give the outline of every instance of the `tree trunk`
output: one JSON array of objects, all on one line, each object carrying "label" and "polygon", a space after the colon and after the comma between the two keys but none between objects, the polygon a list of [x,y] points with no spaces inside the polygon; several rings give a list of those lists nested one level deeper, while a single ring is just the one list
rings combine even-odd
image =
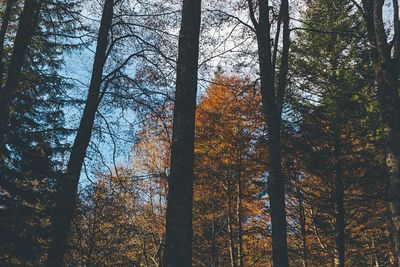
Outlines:
[{"label": "tree trunk", "polygon": [[373,265],[376,267],[380,267],[380,266],[378,258],[376,249],[375,244],[374,237],[372,237],[372,241],[371,248],[372,249],[374,254],[373,261]]},{"label": "tree trunk", "polygon": [[187,267],[192,266],[192,237],[193,233],[192,218],[193,192],[194,139],[197,84],[198,57],[201,13],[201,0],[183,0],[182,19],[179,40],[176,85],[173,124],[173,129],[171,153],[171,161],[170,174],[168,180],[168,193],[166,223],[166,237],[164,257],[164,263],[166,267],[174,267],[178,266]]},{"label": "tree trunk", "polygon": [[272,231],[273,261],[273,266],[288,266],[287,243],[287,237],[285,203],[284,180],[281,170],[281,158],[280,133],[280,128],[277,121],[271,121],[271,115],[269,118],[270,122],[267,125],[269,133],[268,132],[269,154],[270,152],[269,165],[268,194],[269,194]]},{"label": "tree trunk", "polygon": [[234,235],[233,231],[232,212],[231,206],[232,206],[232,187],[230,179],[230,177],[227,177],[227,221],[229,244],[230,259],[230,263],[231,267],[237,267],[237,263],[235,249]]},{"label": "tree trunk", "polygon": [[87,97],[86,103],[75,140],[72,148],[66,172],[57,184],[57,196],[55,210],[53,217],[52,225],[53,233],[47,262],[47,266],[56,267],[63,266],[63,260],[67,247],[70,230],[70,226],[76,204],[77,190],[81,170],[90,140],[94,123],[95,117],[100,100],[100,90],[102,82],[103,69],[106,61],[106,54],[108,43],[108,37],[111,26],[113,14],[114,0],[106,0],[104,6],[98,36],[92,74]]},{"label": "tree trunk", "polygon": [[341,146],[339,138],[339,133],[337,130],[335,133],[335,148],[334,146],[335,154],[335,196],[336,218],[336,245],[338,260],[337,266],[341,267],[345,267],[345,232],[344,197],[344,191],[343,178],[341,172],[340,158],[341,150]]},{"label": "tree trunk", "polygon": [[[372,47],[371,52],[374,68],[375,77],[377,85],[377,96],[380,107],[382,122],[382,127],[385,140],[386,162],[390,187],[389,197],[391,214],[393,226],[393,232],[396,255],[397,266],[400,266],[400,175],[399,171],[400,165],[400,105],[399,86],[398,81],[400,56],[398,52],[400,39],[398,26],[398,12],[394,12],[395,21],[394,25],[396,34],[395,39],[395,58],[391,58],[391,47],[388,45],[382,15],[382,6],[385,2],[381,0],[362,0],[363,4],[369,39]],[[395,7],[398,1],[394,0]]]},{"label": "tree trunk", "polygon": [[248,0],[250,12],[250,16],[256,31],[258,50],[262,100],[264,113],[267,121],[268,141],[269,154],[268,173],[268,191],[270,206],[272,233],[273,267],[284,267],[288,266],[287,240],[287,229],[285,201],[284,179],[281,167],[281,116],[286,85],[286,79],[288,68],[289,40],[290,35],[289,24],[289,9],[288,0],[281,0],[280,17],[282,21],[278,21],[278,25],[283,22],[282,41],[282,52],[279,76],[277,84],[275,84],[275,62],[272,58],[272,47],[270,42],[271,28],[269,15],[270,11],[269,0],[263,0],[259,1],[259,21],[257,22],[254,13],[252,0]]},{"label": "tree trunk", "polygon": [[24,63],[30,40],[31,40],[38,23],[38,19],[40,11],[40,6],[41,2],[38,0],[25,0],[23,9],[20,15],[18,27],[10,60],[8,65],[6,79],[4,87],[1,88],[0,93],[0,168],[4,164],[5,156],[5,136],[8,126],[8,121],[11,110],[11,105],[16,96],[21,70]]},{"label": "tree trunk", "polygon": [[213,214],[212,223],[212,233],[211,255],[211,267],[217,267],[218,265],[218,259],[216,243],[216,225],[215,220],[216,222],[215,213],[215,203],[216,202],[212,201],[212,216]]},{"label": "tree trunk", "polygon": [[300,224],[300,230],[302,238],[303,260],[303,267],[307,267],[308,265],[308,260],[307,243],[306,222],[304,204],[304,199],[303,194],[301,190],[299,181],[299,177],[297,175],[296,180],[296,193],[299,204]]},{"label": "tree trunk", "polygon": [[[237,214],[238,234],[238,266],[240,267],[244,267],[243,243],[243,235],[242,214],[242,206],[243,192],[241,174],[241,166],[239,166],[238,176],[237,179],[238,186],[237,205]],[[238,161],[241,162],[241,160]]]},{"label": "tree trunk", "polygon": [[2,19],[2,22],[0,30],[0,87],[4,86],[3,85],[3,79],[4,73],[3,75],[4,69],[4,51],[5,39],[8,27],[12,9],[13,3],[14,5],[14,0],[7,0],[6,5]]}]

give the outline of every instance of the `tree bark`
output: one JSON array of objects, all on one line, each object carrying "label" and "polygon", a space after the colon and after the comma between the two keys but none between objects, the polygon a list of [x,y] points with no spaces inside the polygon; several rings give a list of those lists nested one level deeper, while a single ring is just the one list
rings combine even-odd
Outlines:
[{"label": "tree bark", "polygon": [[232,203],[232,185],[230,179],[231,179],[228,175],[227,180],[227,226],[229,242],[230,262],[231,267],[237,267],[236,253],[235,246],[234,238],[232,214],[232,207],[231,209]]},{"label": "tree bark", "polygon": [[[394,58],[391,57],[391,48],[387,41],[382,14],[382,7],[385,1],[379,0],[363,0],[364,14],[367,26],[368,36],[371,46],[371,54],[374,65],[374,71],[377,87],[377,97],[380,108],[383,132],[385,140],[386,162],[390,187],[389,198],[391,215],[393,226],[393,232],[396,255],[397,266],[400,266],[400,175],[399,171],[400,165],[400,102],[398,78],[399,74],[399,67],[400,56],[398,52],[399,48],[399,38],[398,11],[394,11],[395,27],[394,45],[395,49]],[[393,0],[396,7],[397,1]]]},{"label": "tree bark", "polygon": [[237,199],[237,214],[238,234],[238,266],[240,267],[244,267],[243,243],[243,233],[242,212],[242,206],[243,192],[241,174],[241,159],[239,159],[239,169],[237,175],[238,190]]},{"label": "tree bark", "polygon": [[170,174],[168,178],[168,193],[166,223],[166,238],[164,256],[164,265],[167,267],[173,267],[178,266],[187,267],[192,266],[192,242],[193,228],[192,224],[193,184],[194,140],[196,100],[197,88],[197,78],[201,9],[201,0],[183,0],[182,19],[179,40],[176,85],[173,124],[173,129],[171,153],[171,161]]},{"label": "tree bark", "polygon": [[[272,232],[273,266],[282,267],[288,266],[287,242],[287,224],[286,220],[284,179],[281,166],[281,116],[283,105],[283,100],[285,93],[288,65],[290,37],[289,22],[289,7],[288,0],[281,0],[280,15],[281,21],[277,22],[283,24],[282,35],[282,52],[280,68],[277,85],[275,82],[275,63],[272,59],[272,47],[270,42],[271,28],[269,15],[270,11],[268,0],[263,0],[259,1],[259,20],[256,19],[252,0],[248,0],[250,12],[250,17],[254,25],[257,39],[261,86],[261,90],[263,109],[267,122],[269,157],[268,170],[269,174],[268,179],[268,192],[270,204],[270,209]],[[274,41],[278,43],[278,38]]]},{"label": "tree bark", "polygon": [[218,259],[216,241],[216,228],[215,207],[215,203],[216,202],[212,201],[212,233],[211,256],[211,267],[217,267],[218,265]]},{"label": "tree bark", "polygon": [[14,5],[14,0],[7,0],[6,5],[2,19],[2,22],[0,30],[0,87],[4,86],[3,85],[4,67],[4,51],[5,39],[8,27],[12,9],[13,3]]},{"label": "tree bark", "polygon": [[335,221],[336,219],[336,246],[338,258],[338,264],[337,266],[341,267],[345,267],[345,226],[344,203],[344,189],[343,180],[340,162],[341,146],[339,138],[339,133],[336,129],[335,136],[335,145],[334,149],[335,157],[335,198],[336,216]]},{"label": "tree bark", "polygon": [[302,192],[300,186],[299,176],[297,174],[296,181],[296,193],[299,204],[300,224],[300,230],[302,238],[303,259],[303,267],[307,267],[308,265],[308,260],[307,241],[306,222],[304,204],[304,197]]},{"label": "tree bark", "polygon": [[0,169],[3,165],[5,160],[5,137],[8,126],[8,121],[11,110],[11,105],[16,96],[21,70],[25,60],[29,44],[37,26],[40,10],[41,2],[38,0],[25,0],[23,9],[20,15],[18,27],[10,60],[8,66],[5,84],[0,91]]},{"label": "tree bark", "polygon": [[108,37],[111,26],[113,16],[114,0],[106,0],[104,6],[98,36],[92,74],[87,97],[86,103],[77,133],[72,148],[66,172],[57,184],[57,196],[55,210],[53,217],[52,225],[53,233],[47,261],[47,266],[56,267],[63,266],[63,260],[67,247],[70,230],[70,226],[76,204],[77,190],[81,170],[90,140],[94,123],[95,117],[100,100],[100,92],[102,81],[103,71],[107,56],[106,55],[108,44]]}]

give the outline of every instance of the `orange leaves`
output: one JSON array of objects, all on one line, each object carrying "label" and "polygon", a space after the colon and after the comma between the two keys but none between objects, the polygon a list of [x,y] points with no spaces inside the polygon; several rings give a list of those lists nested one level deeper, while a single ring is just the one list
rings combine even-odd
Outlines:
[{"label": "orange leaves", "polygon": [[[258,253],[265,252],[264,247],[268,245],[266,236],[262,237],[261,232],[268,228],[269,218],[267,214],[263,212],[264,203],[259,196],[261,189],[257,184],[265,170],[265,165],[259,156],[264,154],[259,152],[258,142],[263,133],[264,120],[261,110],[260,96],[249,80],[234,76],[218,75],[199,102],[196,118],[195,161],[194,212],[194,225],[196,234],[195,245],[195,258],[199,261],[211,264],[208,260],[206,255],[201,254],[200,251],[208,250],[213,242],[218,254],[214,257],[227,258],[237,257],[240,252],[240,242],[243,246],[242,254],[246,265],[251,266],[254,258],[261,257]],[[215,236],[209,237],[211,225],[215,228]],[[233,250],[238,253],[228,253]]]}]

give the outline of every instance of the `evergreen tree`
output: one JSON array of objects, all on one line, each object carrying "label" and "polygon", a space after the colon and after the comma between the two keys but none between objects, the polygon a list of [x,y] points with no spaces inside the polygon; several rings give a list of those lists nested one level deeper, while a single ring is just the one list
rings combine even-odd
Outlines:
[{"label": "evergreen tree", "polygon": [[[380,145],[379,117],[374,96],[371,68],[365,36],[357,34],[365,28],[361,15],[353,10],[352,5],[347,1],[334,1],[317,0],[308,2],[308,8],[304,15],[304,31],[298,34],[293,55],[294,76],[293,87],[298,89],[292,103],[295,112],[301,117],[297,137],[300,151],[298,160],[301,164],[292,176],[299,176],[301,186],[306,204],[306,227],[310,233],[313,227],[315,232],[309,235],[309,239],[314,240],[318,234],[325,246],[320,253],[314,241],[312,245],[308,244],[309,264],[313,265],[329,261],[338,266],[373,264],[370,258],[360,257],[360,252],[372,239],[377,240],[387,240],[388,223],[384,220],[379,223],[381,227],[378,235],[374,233],[366,239],[360,238],[355,229],[356,225],[365,231],[370,228],[371,224],[362,219],[369,216],[379,221],[387,216],[388,204],[384,195],[370,192],[370,185],[374,184],[379,190],[386,191],[388,181],[379,179],[380,173],[384,172],[382,164],[382,151]],[[384,256],[377,254],[378,262],[386,260]],[[362,205],[366,208],[360,211],[359,203],[369,203]],[[375,246],[385,246],[379,241],[375,242]]]},{"label": "evergreen tree", "polygon": [[[65,139],[67,132],[64,128],[64,93],[69,85],[60,77],[60,71],[63,66],[63,56],[65,51],[75,46],[70,39],[59,35],[72,36],[77,30],[75,24],[77,18],[72,15],[77,9],[76,2],[52,1],[43,9],[38,19],[37,27],[27,47],[25,63],[21,66],[21,72],[14,100],[11,105],[11,111],[8,118],[7,131],[4,137],[5,145],[5,156],[2,167],[2,176],[0,182],[1,195],[0,199],[1,213],[0,231],[5,234],[1,236],[0,249],[0,265],[9,266],[37,266],[43,264],[49,240],[50,223],[49,219],[52,209],[54,194],[54,185],[59,176],[63,165],[62,157],[66,150]],[[10,52],[14,44],[12,40],[15,35],[15,23],[11,18],[4,46],[3,62],[7,73],[10,60]],[[11,13],[13,17],[20,15],[19,5],[14,5]],[[63,24],[63,28],[58,27]]]}]

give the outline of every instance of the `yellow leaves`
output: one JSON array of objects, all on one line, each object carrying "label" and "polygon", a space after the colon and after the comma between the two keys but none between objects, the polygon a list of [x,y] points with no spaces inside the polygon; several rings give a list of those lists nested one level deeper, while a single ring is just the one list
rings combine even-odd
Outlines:
[{"label": "yellow leaves", "polygon": [[[268,228],[269,218],[268,214],[264,212],[264,203],[259,197],[260,189],[256,184],[264,172],[267,165],[261,159],[266,153],[259,153],[258,140],[264,124],[264,119],[260,107],[260,98],[248,80],[235,76],[229,76],[219,75],[210,86],[200,101],[197,109],[196,120],[195,159],[194,210],[194,226],[196,234],[196,251],[209,247],[208,241],[211,236],[206,236],[204,228],[213,225],[218,228],[215,238],[216,246],[225,247],[230,242],[227,227],[228,216],[232,224],[231,229],[235,238],[240,234],[243,238],[244,252],[250,254],[256,251],[265,252],[264,248],[266,240],[257,240],[263,230]],[[229,249],[219,251],[221,257],[229,257]],[[252,262],[250,255],[245,259],[250,267]],[[239,234],[239,222],[243,232]],[[260,257],[258,253],[254,258]]]},{"label": "yellow leaves", "polygon": [[255,116],[261,117],[260,102],[260,97],[251,84],[247,80],[234,76],[224,76],[220,75],[217,80],[214,80],[201,100],[197,109],[196,126],[204,125],[206,127],[208,124],[218,122],[225,126],[229,125],[229,128],[222,127],[219,129],[229,130],[235,125],[240,128],[249,123],[250,119],[255,119]]}]

